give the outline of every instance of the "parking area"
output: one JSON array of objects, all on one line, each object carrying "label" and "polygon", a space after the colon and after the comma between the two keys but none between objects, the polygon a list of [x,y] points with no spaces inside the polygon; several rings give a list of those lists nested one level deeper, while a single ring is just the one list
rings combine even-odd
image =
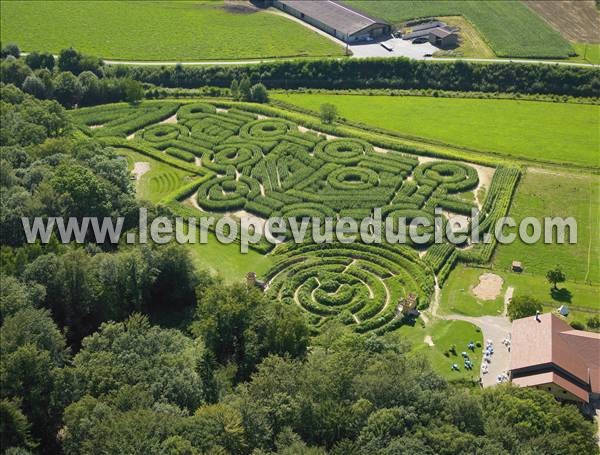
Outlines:
[{"label": "parking area", "polygon": [[[397,38],[391,38],[385,41],[359,44],[348,45],[354,57],[358,58],[377,57],[406,57],[414,59],[426,59],[439,49],[428,42],[420,44],[414,44],[410,41]],[[382,45],[392,50],[385,49]]]}]

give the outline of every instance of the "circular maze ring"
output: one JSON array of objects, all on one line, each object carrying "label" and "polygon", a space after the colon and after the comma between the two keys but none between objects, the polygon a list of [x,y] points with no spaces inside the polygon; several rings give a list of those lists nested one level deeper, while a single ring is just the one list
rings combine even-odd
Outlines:
[{"label": "circular maze ring", "polygon": [[260,120],[256,120],[248,123],[243,126],[240,131],[240,136],[249,138],[260,139],[276,139],[282,137],[289,131],[296,129],[295,125],[293,123],[279,119],[262,119]]},{"label": "circular maze ring", "polygon": [[364,156],[366,154],[373,151],[372,146],[366,142],[358,139],[332,139],[334,140],[324,141],[318,144],[315,149],[315,156],[328,162],[345,165],[356,165]]},{"label": "circular maze ring", "polygon": [[212,114],[216,113],[216,107],[212,105],[204,103],[192,103],[183,105],[178,111],[177,114],[177,119],[187,120],[203,118],[208,114]]},{"label": "circular maze ring", "polygon": [[185,126],[174,124],[158,124],[142,130],[142,139],[148,142],[155,143],[160,143],[177,139],[180,135],[185,136],[189,135],[189,131]]},{"label": "circular maze ring", "polygon": [[371,188],[378,183],[379,177],[377,173],[371,169],[358,167],[343,167],[336,170],[329,174],[327,181],[334,188],[340,190],[365,190]]}]

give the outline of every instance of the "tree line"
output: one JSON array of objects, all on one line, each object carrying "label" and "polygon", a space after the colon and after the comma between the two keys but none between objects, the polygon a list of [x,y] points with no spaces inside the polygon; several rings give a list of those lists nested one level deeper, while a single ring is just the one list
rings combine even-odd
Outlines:
[{"label": "tree line", "polygon": [[164,87],[195,88],[203,86],[229,87],[234,79],[238,81],[248,78],[251,84],[261,83],[271,89],[319,88],[324,89],[432,89],[437,90],[567,95],[577,97],[597,97],[600,93],[600,71],[595,68],[541,64],[506,64],[502,63],[478,64],[461,61],[449,62],[428,62],[398,58],[374,58],[370,59],[328,59],[304,61],[267,62],[253,65],[207,66],[185,66],[181,65],[152,67],[118,65],[107,67],[107,74],[113,77],[128,77],[138,81]]},{"label": "tree line", "polygon": [[6,45],[1,52],[2,61],[0,65],[0,81],[6,84],[12,84],[39,99],[55,99],[65,107],[86,106],[119,101],[135,102],[143,98],[144,92],[141,84],[127,77],[112,77],[106,74],[104,63],[96,57],[85,55],[71,48],[62,50],[57,59],[50,53],[32,52],[23,57],[17,45]]}]

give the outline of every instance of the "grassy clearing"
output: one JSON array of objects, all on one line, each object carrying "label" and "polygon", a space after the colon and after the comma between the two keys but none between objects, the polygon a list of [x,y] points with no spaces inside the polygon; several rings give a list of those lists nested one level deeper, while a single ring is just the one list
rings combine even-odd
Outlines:
[{"label": "grassy clearing", "polygon": [[514,296],[532,295],[543,303],[545,313],[554,311],[563,304],[567,305],[571,312],[566,319],[568,323],[575,321],[585,324],[590,317],[595,314],[600,314],[600,287],[570,281],[560,284],[558,292],[552,292],[551,286],[546,280],[544,276],[525,272],[520,274],[504,271],[492,271],[503,278],[504,282],[499,297],[493,301],[481,302],[470,291],[479,281],[480,275],[491,271],[485,269],[475,268],[460,265],[451,274],[443,288],[439,310],[441,314],[448,314],[455,313],[475,317],[487,315],[496,316],[502,313],[504,295],[508,287],[514,287]]},{"label": "grassy clearing", "polygon": [[600,115],[600,106],[514,100],[376,96],[321,94],[293,94],[273,94],[274,98],[317,111],[322,103],[331,103],[337,106],[341,115],[346,118],[405,134],[444,142],[449,144],[535,160],[541,159],[600,167],[598,152],[600,145],[600,135],[597,128]]},{"label": "grassy clearing", "polygon": [[384,18],[393,23],[398,23],[415,18],[438,16],[464,16],[479,30],[496,54],[501,57],[567,58],[573,51],[569,43],[556,31],[547,24],[536,14],[519,1],[454,1],[450,0],[424,1],[413,0],[393,1],[363,1],[351,0],[347,3],[370,14]]},{"label": "grassy clearing", "polygon": [[[464,380],[478,381],[481,362],[481,348],[476,348],[474,353],[467,349],[467,344],[471,341],[483,343],[483,336],[479,329],[472,324],[462,321],[452,321],[438,320],[431,325],[424,327],[418,324],[413,327],[409,326],[400,327],[393,335],[410,342],[412,346],[412,352],[424,355],[429,359],[434,370],[442,376],[451,381]],[[466,370],[461,355],[462,350],[469,352],[470,359],[474,362],[473,370]],[[443,353],[447,352],[454,343],[457,353],[456,357],[451,352],[447,358]],[[454,362],[459,366],[460,371],[452,371],[451,367]],[[425,343],[425,337],[430,336],[434,346]]]},{"label": "grassy clearing", "polygon": [[273,266],[274,262],[271,255],[263,255],[253,250],[249,250],[246,254],[241,254],[239,244],[232,244],[226,245],[219,242],[213,234],[209,234],[208,239],[208,243],[204,244],[189,245],[189,250],[191,254],[193,262],[198,269],[207,270],[216,275],[218,275],[227,283],[239,282],[244,280],[246,273],[252,271],[256,272],[258,276],[263,276]]},{"label": "grassy clearing", "polygon": [[50,51],[55,53],[64,48],[71,46],[83,52],[106,58],[125,60],[156,60],[179,61],[202,60],[235,60],[276,57],[344,55],[342,47],[297,23],[280,16],[240,5],[227,9],[224,2],[188,1],[8,1],[1,3],[1,39],[3,43],[16,41],[24,51]]},{"label": "grassy clearing", "polygon": [[450,51],[439,51],[434,54],[434,57],[439,57],[458,56],[468,58],[492,58],[496,57],[493,51],[485,41],[476,28],[466,19],[462,16],[453,16],[443,17],[438,18],[450,25],[460,28],[459,41],[459,47]]},{"label": "grassy clearing", "polygon": [[443,287],[441,297],[441,302],[439,310],[441,314],[460,314],[468,316],[498,315],[502,314],[504,297],[507,286],[505,281],[497,298],[493,300],[483,300],[479,299],[473,294],[472,290],[479,282],[479,277],[487,270],[459,266],[451,275]]},{"label": "grassy clearing", "polygon": [[156,203],[164,197],[181,186],[191,181],[192,175],[182,170],[178,169],[139,153],[126,149],[117,149],[117,153],[125,156],[128,162],[129,169],[132,170],[135,162],[146,162],[150,164],[150,170],[142,175],[138,182],[136,182],[136,189],[138,197],[141,199]]},{"label": "grassy clearing", "polygon": [[578,233],[577,244],[549,244],[539,243],[527,245],[518,240],[511,244],[498,246],[494,259],[494,268],[498,270],[509,270],[512,260],[521,260],[527,273],[543,276],[550,269],[559,264],[566,274],[569,280],[579,283],[587,282],[600,286],[600,264],[598,260],[600,253],[600,242],[597,229],[600,224],[600,177],[596,175],[576,174],[568,174],[558,175],[544,171],[529,169],[517,189],[510,213],[517,223],[525,217],[534,217],[538,219],[545,217],[574,217],[578,225]]}]

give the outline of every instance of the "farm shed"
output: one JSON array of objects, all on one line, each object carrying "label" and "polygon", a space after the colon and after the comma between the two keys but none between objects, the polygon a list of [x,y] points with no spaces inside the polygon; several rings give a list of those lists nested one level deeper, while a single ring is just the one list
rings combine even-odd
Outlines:
[{"label": "farm shed", "polygon": [[439,27],[430,31],[428,38],[430,43],[438,47],[443,48],[447,48],[456,47],[458,43],[458,38],[456,33],[448,29]]},{"label": "farm shed", "polygon": [[402,38],[405,40],[412,40],[418,42],[424,42],[428,41],[435,46],[442,48],[450,48],[458,46],[458,36],[455,29],[448,26],[444,23],[440,21],[430,21],[410,27],[410,32],[405,34]]},{"label": "farm shed", "polygon": [[315,1],[307,0],[274,0],[272,5],[279,9],[310,24],[343,41],[349,43],[357,42],[384,37],[391,33],[391,26],[385,22],[365,15],[337,2],[330,0]]}]

